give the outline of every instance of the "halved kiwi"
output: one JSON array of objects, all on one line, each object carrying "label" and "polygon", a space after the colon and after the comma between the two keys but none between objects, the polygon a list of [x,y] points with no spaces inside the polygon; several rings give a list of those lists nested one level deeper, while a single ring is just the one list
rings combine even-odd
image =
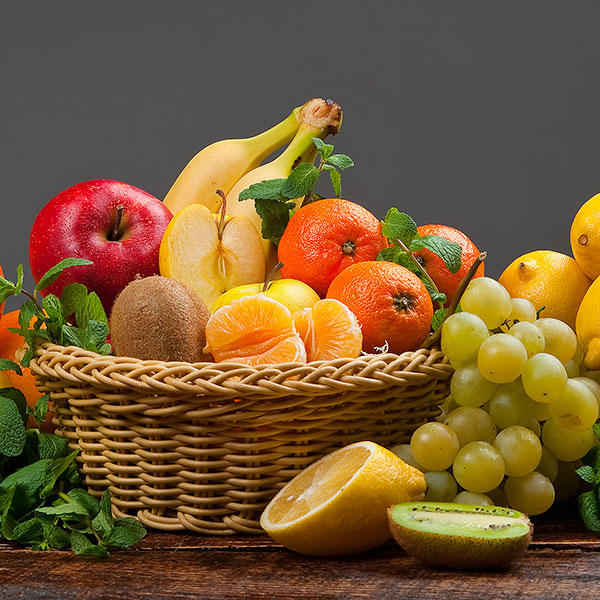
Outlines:
[{"label": "halved kiwi", "polygon": [[389,525],[394,538],[407,553],[427,564],[434,566],[471,570],[504,568],[524,553],[531,540],[532,525],[527,515],[506,507],[468,505],[452,503],[411,502],[396,505],[388,510]]}]

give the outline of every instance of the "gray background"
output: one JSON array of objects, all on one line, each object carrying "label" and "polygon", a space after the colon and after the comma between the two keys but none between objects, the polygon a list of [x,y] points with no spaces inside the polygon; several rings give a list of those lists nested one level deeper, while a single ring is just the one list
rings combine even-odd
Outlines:
[{"label": "gray background", "polygon": [[28,265],[28,237],[35,215],[56,193],[80,181],[95,178],[119,179],[143,188],[161,199],[190,156],[214,140],[256,134],[282,118],[296,105],[313,96],[332,97],[344,107],[344,126],[335,141],[338,150],[350,154],[358,165],[344,175],[344,196],[366,206],[381,218],[390,205],[410,213],[420,223],[441,222],[463,229],[488,256],[488,273],[497,277],[511,260],[527,251],[546,247],[570,253],[568,227],[579,206],[600,189],[599,136],[600,86],[598,30],[600,3],[594,1],[460,0],[377,2],[210,2],[137,0],[119,1],[66,0],[50,2],[2,0],[0,17],[1,111],[0,161],[2,176],[0,263],[11,278],[19,261]]}]

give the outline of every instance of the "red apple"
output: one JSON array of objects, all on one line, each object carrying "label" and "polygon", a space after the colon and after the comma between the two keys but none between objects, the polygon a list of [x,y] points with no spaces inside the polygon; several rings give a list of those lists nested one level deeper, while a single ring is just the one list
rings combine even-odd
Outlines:
[{"label": "red apple", "polygon": [[34,223],[30,237],[30,263],[33,276],[36,284],[47,270],[62,260],[71,257],[93,260],[93,265],[71,267],[65,270],[57,280],[43,291],[44,295],[51,293],[60,295],[65,285],[76,282],[86,285],[89,291],[96,291],[108,315],[117,295],[138,275],[144,277],[159,274],[159,250],[162,237],[172,216],[171,211],[159,200],[141,189],[122,182],[110,180],[94,180],[78,184],[67,189],[56,196],[41,210]]}]

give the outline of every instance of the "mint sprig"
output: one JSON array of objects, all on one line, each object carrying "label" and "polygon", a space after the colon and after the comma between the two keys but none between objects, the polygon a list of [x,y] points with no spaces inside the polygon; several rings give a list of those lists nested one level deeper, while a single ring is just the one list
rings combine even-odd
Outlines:
[{"label": "mint sprig", "polygon": [[590,531],[600,534],[600,428],[600,424],[594,424],[593,430],[599,442],[582,458],[583,466],[576,470],[577,474],[587,483],[591,485],[591,489],[579,495],[577,503],[580,516],[586,528]]},{"label": "mint sprig", "polygon": [[354,166],[353,160],[347,154],[333,154],[334,146],[316,137],[312,140],[320,156],[319,166],[307,162],[301,163],[295,167],[287,178],[265,180],[250,186],[241,192],[238,197],[238,201],[254,199],[256,210],[262,221],[261,232],[263,238],[278,244],[291,216],[296,209],[295,199],[302,198],[301,206],[324,198],[313,191],[324,172],[328,172],[335,196],[340,198],[342,193],[341,178],[341,171]]}]

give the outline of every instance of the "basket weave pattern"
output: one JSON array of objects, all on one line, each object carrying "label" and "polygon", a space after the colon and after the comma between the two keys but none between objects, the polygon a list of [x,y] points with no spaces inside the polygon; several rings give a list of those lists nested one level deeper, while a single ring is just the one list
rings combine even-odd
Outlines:
[{"label": "basket weave pattern", "polygon": [[300,364],[294,363],[257,367],[225,363],[169,363],[100,355],[77,348],[46,344],[36,349],[31,367],[41,390],[51,393],[59,434],[67,438],[74,449],[79,449],[79,467],[85,484],[94,496],[110,490],[116,516],[136,516],[144,525],[166,531],[190,530],[212,535],[262,532],[259,525],[261,511],[282,486],[313,461],[342,446],[367,439],[387,446],[408,441],[415,428],[438,414],[438,406],[447,393],[452,368],[438,349]]}]

